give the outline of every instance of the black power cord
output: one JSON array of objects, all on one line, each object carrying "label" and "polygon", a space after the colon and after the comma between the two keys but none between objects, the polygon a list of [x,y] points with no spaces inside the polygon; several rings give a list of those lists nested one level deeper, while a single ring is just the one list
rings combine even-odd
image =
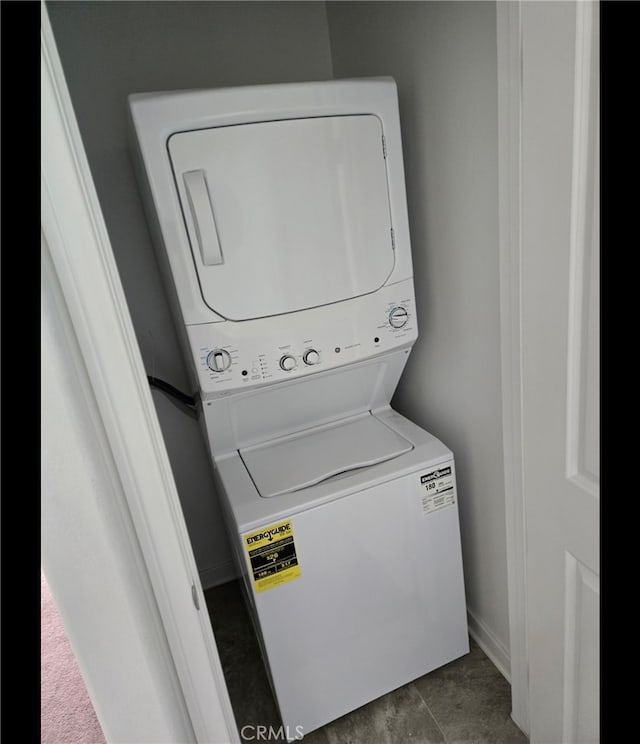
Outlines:
[{"label": "black power cord", "polygon": [[197,407],[197,400],[196,396],[191,396],[179,390],[172,385],[161,379],[147,375],[147,378],[150,386],[158,389],[175,398],[185,405],[195,410]]}]

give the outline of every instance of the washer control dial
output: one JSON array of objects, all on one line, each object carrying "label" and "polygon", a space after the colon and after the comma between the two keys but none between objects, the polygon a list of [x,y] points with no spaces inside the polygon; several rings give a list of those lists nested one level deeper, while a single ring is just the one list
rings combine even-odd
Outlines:
[{"label": "washer control dial", "polygon": [[228,351],[224,349],[217,348],[214,349],[207,355],[206,362],[209,368],[214,372],[223,372],[230,368],[231,362],[231,357]]},{"label": "washer control dial", "polygon": [[320,360],[320,356],[318,351],[312,348],[306,350],[303,356],[303,360],[306,365],[314,365],[318,364]]},{"label": "washer control dial", "polygon": [[296,368],[297,364],[295,357],[289,354],[285,354],[280,358],[279,364],[282,370],[286,371],[290,371]]},{"label": "washer control dial", "polygon": [[403,327],[408,321],[408,313],[405,307],[401,306],[397,306],[392,309],[389,314],[389,322],[392,327],[398,329]]}]

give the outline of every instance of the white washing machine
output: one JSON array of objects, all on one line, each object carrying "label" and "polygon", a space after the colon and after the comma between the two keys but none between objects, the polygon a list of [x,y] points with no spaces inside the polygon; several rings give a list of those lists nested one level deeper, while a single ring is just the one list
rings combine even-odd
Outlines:
[{"label": "white washing machine", "polygon": [[203,429],[213,461],[216,485],[276,700],[290,739],[313,730],[469,651],[454,456],[441,442],[391,409],[389,404],[417,335],[412,269],[396,86],[387,78],[131,95],[132,139],[150,223],[191,374],[201,396]]}]

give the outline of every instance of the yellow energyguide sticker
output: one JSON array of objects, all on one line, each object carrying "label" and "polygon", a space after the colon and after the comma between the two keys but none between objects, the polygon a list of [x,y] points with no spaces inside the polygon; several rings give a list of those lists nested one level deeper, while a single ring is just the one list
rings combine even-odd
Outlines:
[{"label": "yellow energyguide sticker", "polygon": [[299,577],[301,572],[297,557],[291,520],[286,520],[260,529],[254,532],[243,536],[243,540],[252,572],[256,592],[261,592],[274,588]]}]

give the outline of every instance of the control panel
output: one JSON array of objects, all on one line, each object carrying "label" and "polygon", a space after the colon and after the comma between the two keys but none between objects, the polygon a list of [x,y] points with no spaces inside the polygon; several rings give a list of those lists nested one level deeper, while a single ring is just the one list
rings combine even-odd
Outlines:
[{"label": "control panel", "polygon": [[294,378],[354,362],[402,346],[410,346],[417,338],[412,281],[383,288],[374,294],[344,302],[287,315],[242,322],[226,322],[186,326],[193,354],[202,394],[223,394],[264,384]]}]

